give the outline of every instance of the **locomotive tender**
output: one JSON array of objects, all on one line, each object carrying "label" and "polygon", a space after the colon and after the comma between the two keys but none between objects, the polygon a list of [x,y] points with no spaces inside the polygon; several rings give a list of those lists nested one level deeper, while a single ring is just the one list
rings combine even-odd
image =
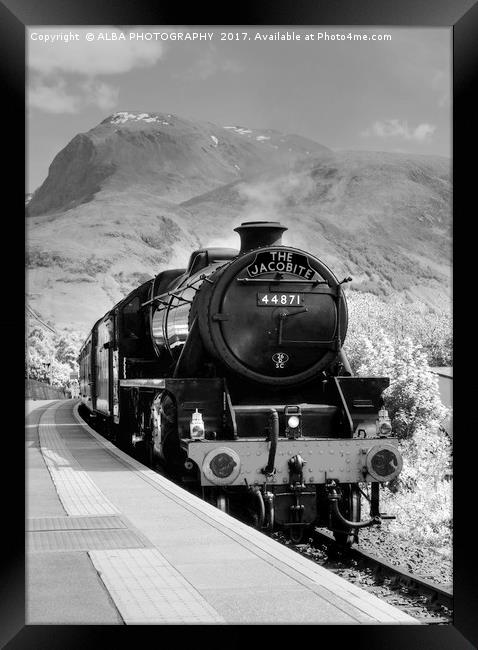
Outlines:
[{"label": "locomotive tender", "polygon": [[[165,270],[133,291],[96,322],[80,351],[80,397],[92,416],[100,419],[108,432],[122,448],[142,448],[147,464],[160,463],[171,477],[202,490],[202,496],[226,512],[233,503],[242,505],[258,528],[271,530],[278,526],[287,530],[296,542],[307,528],[316,524],[330,528],[341,543],[353,544],[361,527],[380,523],[379,485],[398,476],[403,464],[381,396],[390,381],[385,377],[354,377],[342,347],[347,331],[347,307],[342,285],[327,266],[314,255],[282,244],[282,232],[288,229],[276,222],[247,222],[235,229],[241,237],[241,249],[207,248],[192,252],[187,269]],[[370,484],[370,519],[361,522],[361,482]]]}]

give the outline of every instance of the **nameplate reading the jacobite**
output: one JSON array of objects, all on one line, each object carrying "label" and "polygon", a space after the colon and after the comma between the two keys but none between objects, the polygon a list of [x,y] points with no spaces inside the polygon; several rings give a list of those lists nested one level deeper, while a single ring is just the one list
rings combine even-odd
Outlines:
[{"label": "nameplate reading the jacobite", "polygon": [[257,253],[253,262],[247,267],[247,271],[250,277],[256,277],[270,272],[292,274],[309,280],[313,279],[315,275],[315,271],[310,266],[307,257],[301,254],[288,251],[272,251],[264,251]]}]

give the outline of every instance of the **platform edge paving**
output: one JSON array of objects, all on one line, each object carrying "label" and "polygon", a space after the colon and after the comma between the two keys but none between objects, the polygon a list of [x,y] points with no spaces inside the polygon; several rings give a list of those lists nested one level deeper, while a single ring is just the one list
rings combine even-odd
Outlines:
[{"label": "platform edge paving", "polygon": [[116,515],[120,514],[118,510],[101,492],[85,471],[81,467],[66,446],[56,431],[54,418],[56,410],[62,406],[61,400],[48,407],[41,416],[38,429],[39,433],[40,450],[61,502],[66,511],[70,515]]},{"label": "platform edge paving", "polygon": [[76,530],[117,529],[123,529],[127,527],[123,520],[118,516],[50,516],[46,517],[31,517],[26,519],[26,532],[41,531],[66,530]]},{"label": "platform edge paving", "polygon": [[111,596],[123,619],[128,624],[195,624],[226,623],[224,619],[162,554],[155,548],[149,549],[90,551],[89,555],[100,577]]},{"label": "platform edge paving", "polygon": [[41,404],[26,413],[25,422],[25,434],[24,438],[25,446],[25,516],[35,517],[37,513],[43,516],[57,516],[61,517],[68,516],[60,499],[40,448],[39,431],[39,424],[41,416],[51,403],[50,399],[46,404]]},{"label": "platform edge paving", "polygon": [[73,406],[73,415],[76,421],[106,449],[124,464],[131,467],[149,483],[200,518],[214,521],[218,528],[241,543],[245,543],[247,548],[258,547],[269,557],[280,563],[284,563],[303,576],[304,581],[299,579],[298,583],[311,587],[312,582],[324,592],[329,592],[333,599],[343,599],[343,605],[340,609],[347,611],[351,606],[363,614],[367,619],[371,616],[377,623],[402,624],[420,624],[417,620],[376,597],[295,553],[289,549],[222,512],[182,489],[127,455],[93,430],[79,416],[78,403]]}]

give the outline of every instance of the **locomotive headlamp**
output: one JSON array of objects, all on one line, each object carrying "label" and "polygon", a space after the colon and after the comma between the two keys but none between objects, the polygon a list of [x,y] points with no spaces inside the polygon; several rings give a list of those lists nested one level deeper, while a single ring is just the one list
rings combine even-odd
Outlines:
[{"label": "locomotive headlamp", "polygon": [[210,482],[219,485],[224,485],[232,483],[236,479],[240,472],[240,459],[237,453],[233,450],[227,447],[217,447],[209,452],[205,457],[202,466],[203,473]]},{"label": "locomotive headlamp", "polygon": [[199,440],[203,439],[205,436],[205,430],[202,415],[196,407],[195,411],[192,415],[190,426],[190,436],[192,439]]},{"label": "locomotive headlamp", "polygon": [[301,409],[299,405],[295,405],[293,406],[286,406],[284,410],[284,414],[286,419],[286,426],[285,430],[286,436],[290,439],[294,439],[299,437],[302,435],[301,428]]},{"label": "locomotive headlamp", "polygon": [[369,475],[376,480],[382,482],[390,481],[398,475],[402,469],[403,463],[402,457],[397,448],[389,444],[377,445],[368,450],[365,461],[366,469]]},{"label": "locomotive headlamp", "polygon": [[388,411],[385,409],[381,409],[378,414],[378,418],[376,421],[376,427],[377,433],[380,437],[384,437],[392,435],[392,428],[390,419],[388,415]]},{"label": "locomotive headlamp", "polygon": [[379,427],[379,435],[384,436],[389,436],[392,432],[392,428],[390,423],[388,422],[382,422]]}]

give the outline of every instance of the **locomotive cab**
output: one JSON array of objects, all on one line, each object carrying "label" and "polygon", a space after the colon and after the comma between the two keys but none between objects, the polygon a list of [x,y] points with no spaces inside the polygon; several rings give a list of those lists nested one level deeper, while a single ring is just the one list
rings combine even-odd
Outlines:
[{"label": "locomotive cab", "polygon": [[233,260],[232,259],[238,256],[238,250],[229,248],[206,248],[204,249],[200,249],[193,252],[190,257],[187,270],[187,276],[193,276],[201,270],[218,262]]}]

